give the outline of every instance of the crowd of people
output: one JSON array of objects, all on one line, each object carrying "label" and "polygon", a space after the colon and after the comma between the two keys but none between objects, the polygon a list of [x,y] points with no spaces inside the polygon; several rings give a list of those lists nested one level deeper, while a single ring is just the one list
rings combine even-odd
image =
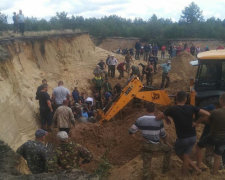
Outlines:
[{"label": "crowd of people", "polygon": [[[152,179],[151,168],[151,161],[156,153],[163,153],[164,155],[162,170],[162,173],[168,172],[170,168],[170,159],[173,148],[177,156],[183,161],[182,174],[186,176],[189,172],[194,170],[197,174],[201,174],[202,171],[206,170],[202,164],[203,158],[203,148],[213,149],[213,154],[208,154],[206,158],[213,157],[214,161],[212,167],[212,161],[208,164],[212,169],[212,174],[217,174],[219,169],[222,168],[225,163],[224,159],[225,149],[225,123],[224,119],[225,115],[225,93],[220,96],[218,105],[211,104],[202,109],[191,105],[187,105],[187,93],[183,91],[179,91],[176,96],[176,105],[169,107],[163,112],[152,103],[146,104],[146,108],[147,114],[137,119],[135,123],[129,128],[129,133],[133,135],[139,130],[141,131],[144,138],[142,153],[143,163],[143,179]],[[172,120],[174,122],[177,138],[173,147],[168,140],[169,135],[166,135],[166,132],[164,128],[163,119],[170,125]],[[205,126],[202,135],[197,144],[196,153],[197,165],[193,162],[190,156],[197,139],[196,134],[196,127],[198,124],[204,122]],[[201,116],[198,120],[194,120],[197,116]]]},{"label": "crowd of people", "polygon": [[[206,46],[202,48],[199,46],[195,46],[192,42],[190,46],[190,48],[187,43],[181,44],[169,43],[169,45],[162,44],[161,46],[157,46],[159,45],[156,43],[142,43],[139,41],[137,41],[135,45],[135,59],[140,59],[141,56],[143,56],[144,60],[147,61],[150,55],[154,57],[158,57],[158,53],[160,50],[161,54],[160,56],[162,60],[166,58],[166,53],[168,53],[170,59],[180,54],[181,52],[186,51],[190,53],[194,56],[197,56],[199,52],[208,51],[210,50],[208,46]],[[220,46],[217,47],[217,49],[224,49],[224,47],[220,45]]]}]

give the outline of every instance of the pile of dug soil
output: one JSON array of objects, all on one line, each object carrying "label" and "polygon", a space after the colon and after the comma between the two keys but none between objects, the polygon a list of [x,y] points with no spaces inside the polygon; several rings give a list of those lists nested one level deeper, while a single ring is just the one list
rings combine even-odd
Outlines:
[{"label": "pile of dug soil", "polygon": [[[190,79],[195,78],[195,76],[197,69],[196,67],[191,65],[190,62],[191,61],[197,59],[189,53],[185,51],[183,52],[182,52],[177,56],[171,60],[171,70],[169,74],[170,80],[170,85],[168,89],[167,89],[169,93],[173,94],[180,90],[188,91],[190,82],[189,84]],[[160,87],[162,71],[160,71],[154,76],[154,80],[153,85],[157,87]]]},{"label": "pile of dug soil", "polygon": [[93,171],[96,169],[99,162],[104,155],[108,159],[111,164],[116,165],[120,165],[124,164],[135,157],[140,153],[140,141],[135,140],[129,135],[128,130],[131,125],[135,122],[136,118],[144,114],[138,109],[134,109],[130,107],[132,105],[129,105],[120,112],[115,118],[116,119],[104,123],[103,125],[87,123],[83,123],[77,124],[75,128],[72,131],[72,137],[76,142],[81,144],[86,147],[92,152],[94,156],[94,160],[83,168],[89,171]]},{"label": "pile of dug soil", "polygon": [[[128,130],[138,117],[143,116],[146,112],[143,107],[133,107],[133,101],[128,106],[121,111],[113,120],[104,123],[103,125],[87,123],[83,123],[77,124],[75,128],[72,131],[72,137],[76,142],[81,144],[89,149],[93,153],[94,157],[94,161],[82,167],[89,172],[93,172],[97,167],[101,159],[104,155],[112,165],[116,166],[120,166],[125,164],[134,158],[141,153],[141,149],[143,140],[142,136],[138,132],[136,138],[135,138],[128,133]],[[175,136],[174,125],[170,126],[164,125],[169,135],[170,133],[170,138],[171,144],[175,140]]]}]

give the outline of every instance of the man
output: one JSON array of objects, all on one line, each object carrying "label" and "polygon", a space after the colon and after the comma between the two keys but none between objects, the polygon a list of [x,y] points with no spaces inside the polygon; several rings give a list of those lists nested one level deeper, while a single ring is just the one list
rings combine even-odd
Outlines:
[{"label": "man", "polygon": [[139,67],[134,65],[132,65],[131,69],[132,71],[130,77],[134,75],[140,78],[140,74]]},{"label": "man", "polygon": [[126,63],[124,62],[122,62],[118,64],[117,69],[119,73],[119,75],[118,79],[120,79],[125,76],[124,75],[125,68],[124,67]]},{"label": "man", "polygon": [[104,93],[108,92],[112,93],[112,88],[111,83],[107,80],[109,79],[105,79],[105,82],[103,83]]},{"label": "man", "polygon": [[53,109],[51,103],[49,94],[47,93],[48,89],[48,85],[46,84],[45,83],[42,87],[42,88],[38,96],[39,100],[40,111],[41,125],[42,129],[43,129],[47,130],[46,129],[50,130],[51,123],[52,121],[52,117]]},{"label": "man", "polygon": [[[162,74],[162,78],[161,89],[167,88],[169,85],[170,79],[168,75],[168,74],[171,69],[171,64],[170,66],[171,62],[172,61],[168,60],[167,63],[162,64],[160,65],[162,69],[163,73]],[[165,82],[166,80],[166,84]]]},{"label": "man", "polygon": [[194,45],[192,44],[191,48],[190,46],[190,51],[193,56],[195,56],[196,49]]},{"label": "man", "polygon": [[147,61],[148,59],[148,57],[150,52],[150,48],[149,44],[146,43],[144,46],[144,61]]},{"label": "man", "polygon": [[111,56],[109,54],[108,57],[106,59],[106,64],[108,67],[108,76],[110,76],[111,72],[109,64],[109,62],[111,58]]},{"label": "man", "polygon": [[155,73],[157,73],[157,70],[158,58],[159,57],[155,56],[153,58],[154,72]]},{"label": "man", "polygon": [[47,132],[42,129],[40,129],[35,132],[35,140],[30,140],[25,143],[18,148],[17,151],[27,162],[29,168],[32,173],[35,174],[41,173],[48,172],[48,150],[46,146],[44,145],[46,134],[47,136]]},{"label": "man", "polygon": [[158,54],[158,45],[156,43],[154,46],[153,44],[152,52],[153,56],[156,56],[157,58]]},{"label": "man", "polygon": [[67,98],[68,100],[70,96],[70,92],[67,88],[63,87],[63,83],[64,85],[63,81],[59,81],[58,83],[58,87],[54,88],[53,91],[52,97],[56,105],[56,108],[62,105],[63,104],[63,100]]},{"label": "man", "polygon": [[24,35],[25,21],[24,15],[22,14],[22,10],[19,10],[18,19],[18,23],[19,29],[22,35]]},{"label": "man", "polygon": [[79,103],[80,95],[78,90],[77,87],[75,87],[72,93],[73,98],[75,103]]},{"label": "man", "polygon": [[155,58],[154,57],[150,52],[148,60],[148,64],[153,64],[154,65]]},{"label": "man", "polygon": [[95,76],[92,80],[92,81],[94,85],[94,89],[95,91],[100,93],[101,95],[101,91],[103,84],[103,80],[101,76],[99,75],[97,76]]},{"label": "man", "polygon": [[174,56],[172,54],[173,48],[173,47],[174,46],[170,45],[168,51],[169,55],[169,59],[170,59]]},{"label": "man", "polygon": [[71,109],[71,108],[68,107],[69,101],[66,99],[63,100],[63,105],[57,108],[55,112],[53,117],[53,121],[55,124],[59,129],[59,131],[65,131],[69,134],[71,126],[73,125],[73,126],[75,125],[75,121],[73,113]]},{"label": "man", "polygon": [[145,71],[146,77],[146,82],[147,86],[152,86],[153,80],[153,78],[154,68],[152,64],[149,64],[146,69]]},{"label": "man", "polygon": [[106,66],[105,62],[102,60],[100,60],[100,62],[98,64],[101,70],[104,70]]},{"label": "man", "polygon": [[[206,148],[205,155],[205,163],[208,167],[212,167],[212,148],[208,142],[210,131],[210,126],[208,120],[208,116],[202,116],[204,117],[200,117],[194,124],[194,126],[195,126],[200,123],[203,123],[205,125],[201,135],[198,143],[197,144],[196,148],[197,156],[197,165],[199,168],[204,170],[206,168],[202,167],[202,157],[203,159],[202,153],[202,149],[205,148]],[[218,108],[218,104],[216,107],[216,104],[211,104],[203,108],[204,109],[208,111],[208,112],[212,112],[215,108]]]},{"label": "man", "polygon": [[142,154],[143,162],[143,173],[144,179],[151,179],[149,169],[150,171],[151,165],[151,161],[154,153],[164,153],[163,168],[162,172],[164,173],[169,170],[170,159],[171,153],[171,149],[168,145],[160,142],[161,137],[165,143],[167,143],[166,138],[166,134],[164,128],[163,121],[161,120],[157,120],[155,114],[155,107],[154,103],[149,103],[146,105],[147,115],[141,117],[136,120],[135,124],[132,125],[129,131],[131,135],[135,133],[139,130],[138,129],[142,131],[142,135],[144,138],[143,150]]},{"label": "man", "polygon": [[161,58],[164,59],[165,58],[166,46],[164,44],[161,48]]},{"label": "man", "polygon": [[109,66],[111,73],[111,77],[114,78],[115,76],[115,70],[116,66],[118,63],[117,59],[114,57],[114,56],[113,54],[109,60]]},{"label": "man", "polygon": [[99,65],[96,65],[95,69],[93,70],[93,74],[96,76],[102,76],[103,71],[101,69]]},{"label": "man", "polygon": [[[106,66],[105,62],[103,60],[99,60],[101,61],[98,63],[98,65],[100,68],[101,72],[101,76],[104,78],[107,78],[108,74],[105,70]],[[103,77],[103,76],[104,76],[105,77]]]},{"label": "man", "polygon": [[142,68],[142,72],[140,78],[141,82],[142,80],[143,82],[144,76],[146,72],[145,69],[146,71],[146,65],[145,65],[142,63],[137,64],[140,65]]},{"label": "man", "polygon": [[168,108],[164,113],[166,119],[169,124],[171,119],[173,119],[175,126],[177,137],[177,139],[175,145],[175,151],[178,156],[183,162],[182,172],[187,175],[189,165],[193,167],[199,174],[201,171],[192,161],[190,158],[190,154],[194,145],[195,145],[196,141],[196,133],[195,128],[193,125],[193,117],[197,114],[206,115],[207,117],[210,113],[202,109],[200,109],[191,105],[186,105],[187,98],[187,94],[183,91],[179,91],[176,96],[176,105],[173,106]]},{"label": "man", "polygon": [[130,52],[128,52],[125,57],[126,67],[126,71],[128,72],[128,76],[130,73],[131,66],[132,56],[130,54]]},{"label": "man", "polygon": [[122,87],[121,87],[120,83],[118,83],[114,86],[113,91],[114,89],[114,93],[112,93],[116,96],[119,96],[120,95],[122,91]]},{"label": "man", "polygon": [[39,94],[44,84],[47,84],[47,80],[45,78],[44,80],[43,78],[42,83],[37,89],[36,94],[36,100],[39,100]]},{"label": "man", "polygon": [[93,158],[92,154],[85,148],[78,144],[77,144],[70,140],[68,135],[65,131],[61,131],[57,133],[57,138],[59,139],[60,143],[56,148],[56,156],[58,167],[61,170],[71,170],[75,168],[79,168],[80,164],[80,158],[82,158],[83,159],[82,164],[87,163],[89,163]]},{"label": "man", "polygon": [[13,14],[13,18],[12,16],[13,20],[13,32],[16,33],[17,33],[18,29],[18,21],[17,16],[15,11]]},{"label": "man", "polygon": [[[224,93],[220,96],[219,101],[221,108],[219,108],[213,111],[212,112],[208,119],[209,121],[210,130],[209,137],[208,136],[206,140],[207,144],[208,144],[214,147],[214,157],[213,174],[217,174],[218,173],[219,165],[220,167],[221,158],[225,150],[225,107],[225,93]],[[201,158],[202,154],[202,150],[200,148],[198,154]],[[200,160],[198,163],[199,167],[201,165],[201,161],[202,159],[198,157],[198,160]]]},{"label": "man", "polygon": [[141,49],[141,45],[140,41],[137,41],[135,44],[136,53],[135,54],[135,58],[137,61],[140,57],[139,58]]}]

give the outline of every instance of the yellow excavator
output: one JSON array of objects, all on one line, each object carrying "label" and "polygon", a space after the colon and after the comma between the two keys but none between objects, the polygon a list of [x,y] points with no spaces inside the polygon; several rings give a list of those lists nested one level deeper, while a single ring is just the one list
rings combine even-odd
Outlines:
[{"label": "yellow excavator", "polygon": [[[149,88],[144,87],[142,83],[139,79],[140,78],[135,77],[124,87],[121,93],[113,102],[110,107],[102,110],[98,110],[98,117],[100,124],[104,121],[108,121],[111,119],[122,109],[133,99],[135,98],[150,102],[151,102],[165,106],[171,105],[172,103],[170,96],[169,96],[165,90],[156,90],[152,88],[147,89]],[[190,104],[194,104],[194,97],[195,97],[194,93],[190,93]]]}]

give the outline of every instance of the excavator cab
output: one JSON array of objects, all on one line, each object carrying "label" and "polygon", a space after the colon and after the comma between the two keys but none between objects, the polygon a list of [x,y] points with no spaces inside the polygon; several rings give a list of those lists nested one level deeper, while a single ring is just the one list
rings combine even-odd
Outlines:
[{"label": "excavator cab", "polygon": [[198,68],[196,76],[194,85],[195,95],[195,99],[196,105],[202,107],[208,105],[208,104],[217,103],[218,101],[219,96],[225,91],[225,50],[213,50],[211,51],[204,52],[198,54]]}]

